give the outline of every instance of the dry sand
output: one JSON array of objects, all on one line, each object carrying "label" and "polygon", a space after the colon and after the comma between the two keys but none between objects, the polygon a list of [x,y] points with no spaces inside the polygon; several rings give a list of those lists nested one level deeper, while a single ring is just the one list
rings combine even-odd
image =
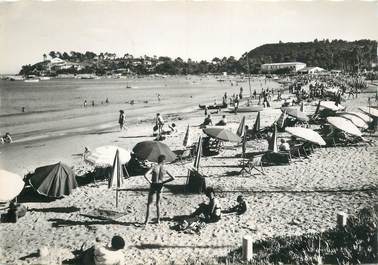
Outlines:
[{"label": "dry sand", "polygon": [[[223,209],[235,204],[236,196],[243,193],[249,205],[248,212],[243,215],[225,214],[218,223],[208,225],[198,234],[187,234],[174,231],[170,227],[175,224],[171,217],[190,213],[206,198],[202,195],[191,195],[180,193],[180,187],[185,183],[187,171],[184,167],[192,162],[179,163],[168,165],[168,169],[178,178],[164,189],[161,209],[163,220],[160,225],[152,224],[146,227],[140,225],[144,220],[148,186],[143,177],[137,176],[126,180],[124,191],[120,192],[120,206],[115,209],[115,192],[108,189],[105,181],[80,187],[69,196],[49,203],[25,203],[30,208],[26,215],[15,224],[1,224],[1,241],[0,264],[39,264],[39,259],[31,255],[43,246],[48,246],[52,253],[49,264],[58,264],[58,255],[63,260],[73,257],[71,252],[80,248],[83,243],[91,244],[98,237],[107,243],[115,233],[121,235],[126,239],[127,245],[124,251],[128,264],[168,264],[173,261],[177,264],[184,264],[189,260],[212,260],[240,246],[242,237],[249,234],[255,239],[279,235],[292,235],[318,231],[336,226],[336,213],[341,210],[353,215],[361,208],[378,202],[376,189],[378,185],[377,158],[377,137],[366,137],[374,141],[372,145],[316,149],[309,159],[294,162],[289,165],[264,168],[266,175],[240,176],[239,158],[235,156],[241,153],[241,148],[227,143],[228,148],[217,156],[201,159],[201,172],[207,176],[207,185],[215,188]],[[32,168],[61,160],[73,166],[79,171],[86,167],[79,155],[86,145],[91,149],[104,144],[118,145],[130,150],[138,142],[151,139],[151,124],[142,123],[129,128],[125,133],[113,130],[92,134],[52,139],[47,141],[15,145],[2,150],[7,168],[23,175]],[[191,139],[195,142],[202,131],[194,126],[201,123],[204,117],[202,111],[180,115],[181,121],[174,117],[167,118],[178,124],[179,132],[164,142],[174,150],[182,148],[182,142],[187,124],[191,124]],[[103,221],[82,216],[95,208],[115,210],[126,214],[115,221]],[[262,112],[262,126],[271,124],[280,112],[278,103],[274,103],[273,107]],[[266,141],[250,141],[248,145],[248,152],[267,149]],[[366,94],[346,103],[349,108],[354,109],[359,105],[366,105]],[[242,115],[227,114],[231,129],[235,132]],[[247,114],[246,118],[249,125],[253,124],[256,114]],[[311,113],[316,106],[305,106],[305,111]],[[220,114],[213,117],[216,122],[220,118]],[[152,206],[152,218],[156,211]]]}]

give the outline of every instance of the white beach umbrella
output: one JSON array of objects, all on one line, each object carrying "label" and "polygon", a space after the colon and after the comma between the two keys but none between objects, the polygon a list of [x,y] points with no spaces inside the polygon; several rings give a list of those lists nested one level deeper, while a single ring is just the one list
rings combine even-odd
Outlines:
[{"label": "white beach umbrella", "polygon": [[362,119],[359,117],[352,114],[345,113],[341,113],[340,116],[349,120],[355,125],[359,128],[366,129],[368,128],[368,124]]},{"label": "white beach umbrella", "polygon": [[301,127],[286,127],[285,130],[291,134],[295,136],[303,139],[316,144],[321,145],[325,145],[326,143],[322,137],[316,132],[310,129]]},{"label": "white beach umbrella", "polygon": [[359,107],[360,110],[369,115],[373,117],[378,118],[378,109],[377,109],[370,107]]},{"label": "white beach umbrella", "polygon": [[346,108],[341,105],[340,104],[336,105],[336,103],[332,101],[321,101],[320,104],[321,107],[332,110],[332,111],[336,111],[345,109]]},{"label": "white beach umbrella", "polygon": [[365,121],[367,123],[372,122],[373,120],[370,116],[364,113],[360,112],[354,112],[350,111],[352,112],[345,112],[345,113],[353,115],[358,117]]},{"label": "white beach umbrella", "polygon": [[342,117],[327,117],[327,121],[333,126],[349,134],[356,136],[361,137],[362,135],[361,131],[349,120],[346,119]]},{"label": "white beach umbrella", "polygon": [[122,165],[126,163],[130,160],[131,156],[130,155],[130,151],[124,149],[116,146],[112,146],[108,145],[109,146],[102,146],[97,148],[86,157],[85,160],[95,165],[95,166],[104,167],[112,166],[114,161],[114,158],[118,149],[119,152],[119,161]]},{"label": "white beach umbrella", "polygon": [[15,198],[22,190],[25,184],[22,178],[18,175],[14,173],[4,170],[0,170],[0,201],[2,202],[6,202],[11,200]]}]

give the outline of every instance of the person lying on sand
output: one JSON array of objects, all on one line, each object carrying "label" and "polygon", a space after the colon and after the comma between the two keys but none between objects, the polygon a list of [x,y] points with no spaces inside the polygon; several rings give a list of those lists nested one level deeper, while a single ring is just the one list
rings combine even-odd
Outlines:
[{"label": "person lying on sand", "polygon": [[103,246],[97,238],[95,245],[83,252],[79,258],[80,264],[87,265],[121,265],[125,264],[124,255],[121,250],[125,247],[125,240],[120,236],[113,236],[111,243]]},{"label": "person lying on sand", "polygon": [[13,141],[11,136],[9,132],[6,132],[4,136],[0,137],[0,140],[1,144],[8,143],[12,143]]},{"label": "person lying on sand", "polygon": [[[158,164],[149,169],[144,176],[146,180],[150,183],[150,187],[148,197],[146,216],[145,221],[145,225],[149,224],[148,223],[150,206],[152,202],[153,198],[153,196],[156,192],[156,199],[157,219],[157,223],[160,223],[160,195],[164,184],[174,180],[175,179],[164,167],[166,159],[165,155],[160,155],[158,158]],[[168,180],[164,180],[165,175],[168,175],[170,177]],[[152,176],[151,180],[147,177],[150,173]]]},{"label": "person lying on sand", "polygon": [[234,213],[234,212],[238,215],[244,214],[247,210],[247,204],[242,195],[239,195],[237,198],[237,205],[234,206],[227,210],[222,211],[222,213]]},{"label": "person lying on sand", "polygon": [[206,197],[208,197],[209,201],[206,205],[206,203],[201,203],[194,213],[191,214],[190,217],[194,217],[198,216],[199,217],[203,216],[204,221],[208,223],[218,222],[221,218],[221,209],[220,204],[218,200],[215,196],[215,193],[213,188],[212,187],[208,187],[205,192]]}]

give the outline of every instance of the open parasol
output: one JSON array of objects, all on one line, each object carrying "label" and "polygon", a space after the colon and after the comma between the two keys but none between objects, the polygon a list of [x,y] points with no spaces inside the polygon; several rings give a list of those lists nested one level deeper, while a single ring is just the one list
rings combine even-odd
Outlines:
[{"label": "open parasol", "polygon": [[75,175],[72,169],[68,166],[60,162],[56,164],[49,165],[37,168],[31,177],[29,181],[32,187],[40,194],[50,197],[58,198],[67,195],[71,194],[72,190],[78,187],[76,180]]},{"label": "open parasol", "polygon": [[340,104],[336,105],[336,103],[332,101],[321,101],[320,104],[321,107],[332,110],[332,111],[336,111],[345,109],[346,108],[341,105]]},{"label": "open parasol", "polygon": [[358,117],[365,121],[367,123],[372,122],[373,120],[370,116],[364,113],[360,112],[356,112],[350,111],[352,112],[345,112],[347,113]]},{"label": "open parasol", "polygon": [[295,118],[300,121],[307,122],[309,121],[309,119],[305,113],[295,108],[289,107],[282,107],[281,110],[283,112],[287,111],[286,112],[286,114]]},{"label": "open parasol", "polygon": [[326,144],[322,137],[316,132],[310,129],[301,127],[286,127],[285,130],[289,133],[295,136],[303,139],[310,142],[320,145],[324,145]]},{"label": "open parasol", "polygon": [[358,116],[351,114],[346,113],[342,113],[338,116],[340,116],[351,121],[351,122],[359,128],[366,129],[368,128],[368,124],[361,118]]},{"label": "open parasol", "polygon": [[166,144],[156,141],[144,141],[139,143],[134,146],[133,151],[137,157],[138,158],[143,160],[147,160],[151,162],[158,162],[158,157],[161,155],[165,155],[166,159],[167,162],[171,162],[175,160],[176,160],[177,157],[170,149]]},{"label": "open parasol", "polygon": [[237,142],[237,143],[241,142],[242,139],[238,135],[227,129],[215,127],[209,127],[211,128],[207,128],[203,129],[203,132],[209,136],[220,140],[232,142]]},{"label": "open parasol", "polygon": [[370,107],[359,107],[360,110],[369,115],[373,117],[378,118],[378,110],[374,108]]},{"label": "open parasol", "polygon": [[15,198],[22,190],[25,184],[22,178],[18,175],[14,173],[4,170],[0,169],[0,201],[2,202],[6,202],[11,200]]},{"label": "open parasol", "polygon": [[115,154],[116,156],[117,149],[119,153],[119,160],[121,164],[125,164],[131,159],[130,152],[122,148],[115,146],[108,145],[106,146],[102,146],[97,148],[86,157],[85,160],[99,167],[108,167],[113,165]]},{"label": "open parasol", "polygon": [[361,137],[362,135],[361,131],[349,120],[346,119],[342,117],[327,117],[327,121],[333,126],[349,134],[356,136]]}]

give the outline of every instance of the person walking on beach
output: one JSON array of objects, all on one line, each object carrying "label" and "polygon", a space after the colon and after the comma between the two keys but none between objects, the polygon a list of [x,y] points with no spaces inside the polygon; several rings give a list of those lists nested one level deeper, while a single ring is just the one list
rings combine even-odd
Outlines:
[{"label": "person walking on beach", "polygon": [[118,120],[120,127],[121,132],[124,128],[125,129],[126,118],[123,110],[120,110],[119,119],[120,120]]},{"label": "person walking on beach", "polygon": [[84,100],[83,106],[86,107],[87,107],[87,100]]},{"label": "person walking on beach", "polygon": [[157,113],[156,118],[156,125],[158,132],[158,136],[162,135],[161,134],[164,123],[164,121],[161,115],[159,114],[161,113]]},{"label": "person walking on beach", "polygon": [[[144,225],[148,225],[149,215],[150,206],[153,200],[153,196],[156,192],[156,201],[157,219],[157,223],[160,224],[160,202],[161,198],[160,195],[164,184],[165,184],[174,180],[174,176],[169,173],[165,168],[165,163],[166,159],[165,155],[160,155],[158,158],[158,164],[154,166],[147,171],[144,176],[146,180],[150,183],[150,187],[148,197],[146,216]],[[169,175],[169,179],[165,180],[164,181],[165,175]],[[150,173],[152,176],[151,180],[147,177]]]}]

